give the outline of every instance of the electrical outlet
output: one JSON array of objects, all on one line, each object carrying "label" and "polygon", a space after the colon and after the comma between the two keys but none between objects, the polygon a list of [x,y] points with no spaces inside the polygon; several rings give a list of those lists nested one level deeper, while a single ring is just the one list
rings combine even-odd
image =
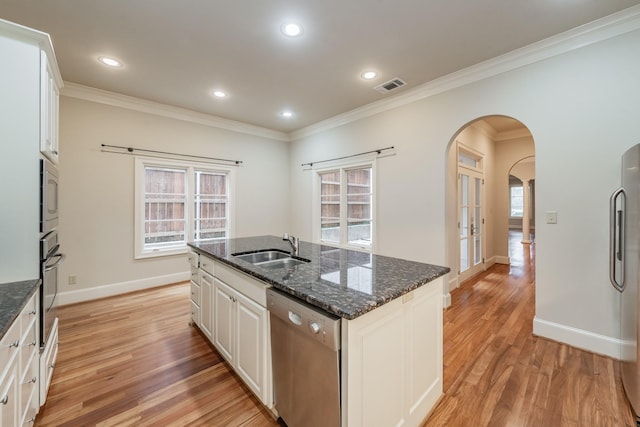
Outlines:
[{"label": "electrical outlet", "polygon": [[545,215],[547,224],[557,224],[557,212],[553,211],[547,211]]},{"label": "electrical outlet", "polygon": [[68,283],[69,285],[73,285],[77,283],[77,276],[75,275],[69,275],[68,278]]}]

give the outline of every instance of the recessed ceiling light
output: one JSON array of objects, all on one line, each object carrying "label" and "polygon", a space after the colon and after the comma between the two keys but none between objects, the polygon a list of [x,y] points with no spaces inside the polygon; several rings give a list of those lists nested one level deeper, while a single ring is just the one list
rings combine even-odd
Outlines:
[{"label": "recessed ceiling light", "polygon": [[293,117],[293,112],[288,110],[285,110],[280,113],[281,116],[285,118],[289,118]]},{"label": "recessed ceiling light", "polygon": [[302,26],[296,23],[290,22],[291,23],[286,23],[282,25],[281,30],[283,34],[289,37],[297,37],[302,35],[303,31]]},{"label": "recessed ceiling light", "polygon": [[214,97],[221,98],[225,98],[227,95],[227,93],[221,90],[214,90],[212,93]]},{"label": "recessed ceiling light", "polygon": [[361,74],[361,77],[366,80],[371,80],[377,77],[377,72],[373,71],[366,71]]},{"label": "recessed ceiling light", "polygon": [[104,65],[106,65],[112,67],[122,67],[123,65],[121,62],[113,58],[102,56],[98,57],[98,61]]}]

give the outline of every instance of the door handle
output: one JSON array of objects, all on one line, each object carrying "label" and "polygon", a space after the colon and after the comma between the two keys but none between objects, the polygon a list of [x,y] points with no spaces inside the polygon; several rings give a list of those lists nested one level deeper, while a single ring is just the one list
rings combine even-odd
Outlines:
[{"label": "door handle", "polygon": [[[610,196],[610,207],[609,260],[609,269],[610,281],[614,288],[620,292],[624,291],[625,285],[625,277],[624,273],[625,265],[624,242],[624,231],[625,218],[624,214],[625,202],[625,194],[623,188],[619,188]],[[620,263],[619,279],[617,273],[618,260]],[[620,199],[620,209],[617,209],[617,203]]]}]

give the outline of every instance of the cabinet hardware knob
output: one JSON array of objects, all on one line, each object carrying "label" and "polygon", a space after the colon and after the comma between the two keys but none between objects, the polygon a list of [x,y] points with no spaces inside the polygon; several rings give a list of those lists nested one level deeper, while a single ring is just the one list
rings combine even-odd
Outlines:
[{"label": "cabinet hardware knob", "polygon": [[0,403],[2,403],[2,405],[6,405],[8,402],[8,395],[5,395],[2,399],[1,401],[0,399]]},{"label": "cabinet hardware knob", "polygon": [[32,379],[24,383],[25,384],[36,383],[37,379],[38,378],[34,377]]},{"label": "cabinet hardware knob", "polygon": [[10,344],[9,347],[9,348],[13,347],[17,347],[15,348],[19,347],[19,340],[16,340],[16,341]]},{"label": "cabinet hardware knob", "polygon": [[51,369],[54,369],[55,368],[55,364],[53,363],[49,365],[50,370]]},{"label": "cabinet hardware knob", "polygon": [[35,309],[33,310],[28,314],[32,315],[36,315],[36,310]]},{"label": "cabinet hardware knob", "polygon": [[32,417],[32,418],[26,421],[26,423],[34,423],[35,421],[35,416]]},{"label": "cabinet hardware knob", "polygon": [[36,346],[36,344],[37,344],[35,340],[34,339],[31,343],[31,346]]}]

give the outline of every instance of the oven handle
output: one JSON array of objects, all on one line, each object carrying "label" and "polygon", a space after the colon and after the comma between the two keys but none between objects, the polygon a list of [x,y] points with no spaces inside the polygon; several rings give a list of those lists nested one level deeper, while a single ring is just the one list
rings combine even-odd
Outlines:
[{"label": "oven handle", "polygon": [[[58,267],[59,264],[63,262],[66,257],[66,255],[61,253],[58,253],[54,255],[50,257],[49,257],[45,263],[45,267],[44,272],[50,271]],[[54,263],[50,265],[48,261],[56,259]]]}]

